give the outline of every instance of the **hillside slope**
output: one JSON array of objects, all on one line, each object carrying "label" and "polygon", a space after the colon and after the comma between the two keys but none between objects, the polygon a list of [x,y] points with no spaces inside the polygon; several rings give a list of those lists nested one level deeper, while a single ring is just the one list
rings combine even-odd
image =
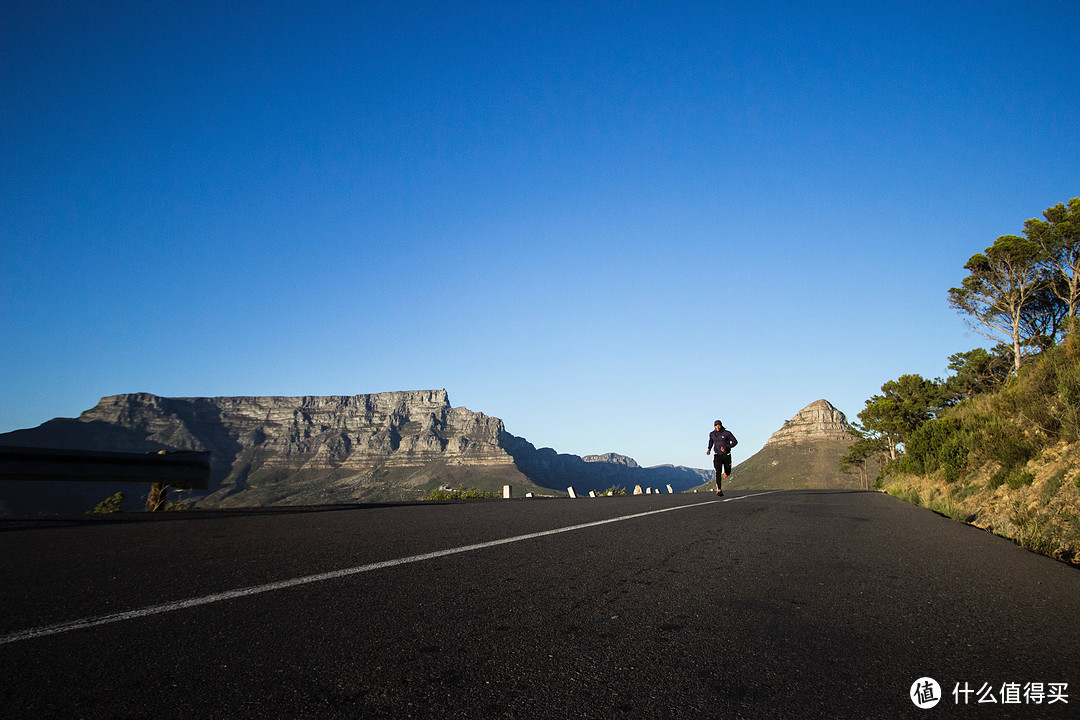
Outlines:
[{"label": "hillside slope", "polygon": [[880,481],[886,492],[1009,538],[1033,550],[1063,560],[1080,563],[1080,337],[1070,334],[1064,342],[1031,359],[1000,388],[967,399],[916,429],[907,445],[905,454],[885,468]]},{"label": "hillside slope", "polygon": [[[730,477],[724,484],[724,488],[753,490],[764,489],[805,489],[859,488],[862,483],[858,474],[840,472],[839,460],[854,440],[846,416],[825,399],[809,404],[784,423],[770,438],[759,452],[734,466]],[[698,490],[708,490],[714,487],[707,482]]]}]

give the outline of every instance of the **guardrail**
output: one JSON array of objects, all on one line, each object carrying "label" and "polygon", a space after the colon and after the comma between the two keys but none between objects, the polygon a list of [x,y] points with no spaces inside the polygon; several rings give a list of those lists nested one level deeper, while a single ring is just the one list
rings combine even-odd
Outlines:
[{"label": "guardrail", "polygon": [[154,453],[133,453],[5,446],[0,446],[0,480],[43,481],[126,482],[149,482],[152,486],[146,509],[153,511],[163,504],[168,487],[187,489],[209,489],[211,453],[194,451],[161,451]]}]

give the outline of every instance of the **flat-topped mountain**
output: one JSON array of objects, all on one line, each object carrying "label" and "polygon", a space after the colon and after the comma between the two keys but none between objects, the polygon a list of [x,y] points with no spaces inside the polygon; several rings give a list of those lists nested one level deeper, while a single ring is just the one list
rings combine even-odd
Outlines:
[{"label": "flat-topped mountain", "polygon": [[[507,432],[501,419],[450,405],[446,390],[424,390],[349,396],[168,398],[145,393],[108,396],[75,419],[57,418],[35,428],[0,435],[0,444],[73,449],[148,452],[163,450],[195,450],[211,452],[210,490],[185,492],[184,496],[198,506],[218,507],[341,503],[416,499],[441,486],[464,486],[496,491],[510,483],[518,494],[562,492],[572,485],[580,492],[640,484],[684,490],[701,483],[700,471],[681,468],[640,468],[632,459],[613,453],[583,459],[535,446]],[[25,515],[43,511],[82,512],[117,490],[131,496],[127,507],[138,508],[142,486],[97,483],[0,481],[0,512]]]},{"label": "flat-topped mountain", "polygon": [[585,462],[606,462],[616,464],[624,465],[628,467],[640,467],[633,458],[612,452],[608,453],[581,456]]}]

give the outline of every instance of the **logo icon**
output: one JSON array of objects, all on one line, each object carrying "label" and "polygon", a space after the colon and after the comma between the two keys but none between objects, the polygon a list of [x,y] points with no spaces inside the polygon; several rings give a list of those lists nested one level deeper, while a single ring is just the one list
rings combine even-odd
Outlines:
[{"label": "logo icon", "polygon": [[921,709],[927,709],[935,707],[941,701],[941,688],[937,681],[929,677],[922,677],[914,682],[910,691],[910,696],[914,704]]}]

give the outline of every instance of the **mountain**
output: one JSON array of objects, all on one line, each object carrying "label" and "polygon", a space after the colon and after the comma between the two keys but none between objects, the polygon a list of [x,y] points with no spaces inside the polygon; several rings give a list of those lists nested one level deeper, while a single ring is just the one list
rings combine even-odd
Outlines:
[{"label": "mountain", "polygon": [[[201,450],[212,454],[210,488],[206,491],[185,491],[182,498],[201,507],[225,507],[395,501],[416,499],[441,486],[467,486],[496,492],[509,483],[519,496],[529,492],[540,494],[564,493],[569,485],[581,493],[615,486],[631,489],[637,484],[685,490],[701,482],[701,471],[684,468],[640,468],[631,458],[611,453],[586,459],[535,446],[505,431],[502,420],[450,404],[445,389],[348,396],[168,398],[145,393],[109,396],[75,419],[57,418],[35,428],[0,434],[0,445],[137,452],[165,450]],[[129,496],[125,509],[137,509],[147,489],[140,485],[68,482],[1,481],[0,514],[34,514],[44,512],[83,512],[118,490]]]},{"label": "mountain", "polygon": [[844,414],[823,398],[812,403],[801,410],[774,432],[760,451],[734,467],[730,477],[724,484],[725,489],[741,489],[860,488],[860,480],[857,474],[842,473],[839,469],[839,459],[847,450],[855,438],[850,434],[851,426]]},{"label": "mountain", "polygon": [[586,462],[606,462],[616,464],[624,465],[628,467],[640,467],[634,459],[629,457],[612,452],[608,453],[582,456],[582,460]]}]

